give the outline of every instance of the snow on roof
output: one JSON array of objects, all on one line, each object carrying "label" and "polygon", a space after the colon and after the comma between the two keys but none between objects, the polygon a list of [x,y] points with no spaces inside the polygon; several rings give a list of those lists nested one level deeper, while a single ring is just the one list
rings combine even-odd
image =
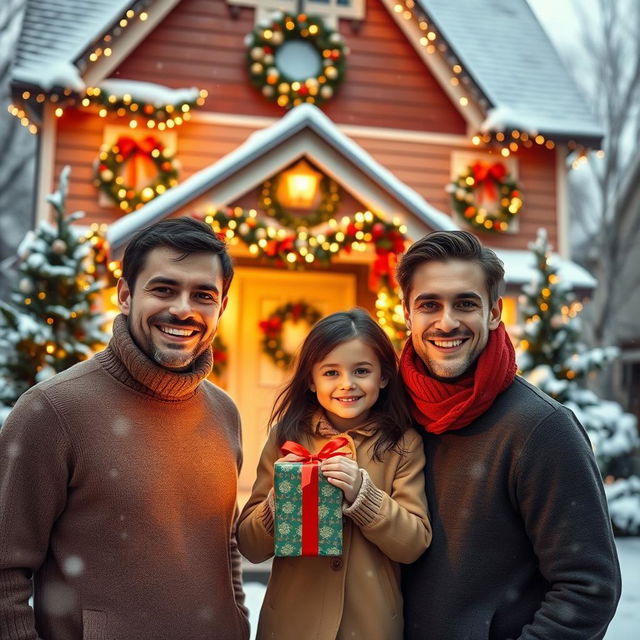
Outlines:
[{"label": "snow on roof", "polygon": [[[493,249],[499,258],[503,261],[505,270],[505,279],[507,284],[522,285],[529,283],[534,275],[538,272],[535,256],[531,251],[525,250]],[[592,291],[598,282],[589,272],[577,264],[556,254],[552,254],[550,260],[557,269],[558,277],[572,288]]]},{"label": "snow on roof", "polygon": [[451,218],[427,203],[424,199],[371,157],[366,151],[340,131],[321,110],[311,104],[302,104],[293,109],[271,126],[254,133],[241,145],[212,165],[198,172],[177,186],[169,190],[140,209],[114,222],[108,229],[108,240],[114,251],[124,244],[135,231],[164,217],[195,199],[259,157],[267,154],[276,147],[281,145],[304,129],[310,129],[358,168],[372,180],[387,191],[428,227],[432,229],[454,229],[458,228]]},{"label": "snow on roof", "polygon": [[199,96],[199,89],[195,88],[172,89],[164,86],[152,83],[123,79],[110,78],[100,83],[99,88],[117,98],[121,98],[126,94],[134,97],[136,101],[141,101],[159,107],[168,104],[173,104],[188,103],[196,101]]},{"label": "snow on roof", "polygon": [[[53,78],[49,76],[50,72],[54,74],[67,66],[67,70],[94,42],[98,40],[111,25],[118,20],[131,5],[135,4],[135,0],[27,0],[22,29],[18,43],[12,76],[15,82],[37,84],[46,90],[57,84]],[[73,79],[73,74],[58,76],[60,80]],[[75,88],[64,83],[64,87]]]},{"label": "snow on roof", "polygon": [[525,0],[417,0],[420,6],[468,73],[498,113],[489,114],[489,123],[501,129],[514,128],[566,137],[589,143],[599,143],[603,132],[547,35]]}]

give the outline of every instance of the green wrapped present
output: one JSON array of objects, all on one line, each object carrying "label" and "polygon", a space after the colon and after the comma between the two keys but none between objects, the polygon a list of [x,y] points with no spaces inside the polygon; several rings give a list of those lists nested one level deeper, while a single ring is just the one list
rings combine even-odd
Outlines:
[{"label": "green wrapped present", "polygon": [[336,449],[344,445],[341,438],[334,438],[315,456],[298,443],[286,442],[281,449],[286,453],[294,453],[305,458],[304,462],[276,462],[274,470],[275,519],[274,543],[276,556],[338,556],[342,554],[342,510],[343,494],[341,490],[329,483],[319,469],[321,460],[343,453],[336,453]]}]

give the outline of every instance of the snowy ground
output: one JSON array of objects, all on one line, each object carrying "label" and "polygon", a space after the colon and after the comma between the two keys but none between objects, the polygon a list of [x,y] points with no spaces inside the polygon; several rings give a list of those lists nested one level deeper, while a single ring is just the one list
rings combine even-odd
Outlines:
[{"label": "snowy ground", "polygon": [[[640,640],[640,537],[620,538],[616,540],[623,576],[623,584],[622,597],[615,617],[610,626],[604,640]],[[254,582],[247,582],[245,585],[253,635],[256,628],[258,615],[264,593],[264,585]]]}]

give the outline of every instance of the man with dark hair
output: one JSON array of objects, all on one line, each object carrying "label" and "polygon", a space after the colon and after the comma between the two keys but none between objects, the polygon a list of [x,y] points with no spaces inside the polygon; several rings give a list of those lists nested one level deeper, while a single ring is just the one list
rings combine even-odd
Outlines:
[{"label": "man with dark hair", "polygon": [[[240,420],[235,405],[225,393],[205,379],[212,367],[212,344],[234,272],[224,244],[206,223],[179,217],[140,231],[129,243],[123,259],[123,276],[118,283],[118,303],[122,313],[115,319],[112,339],[104,351],[30,389],[21,397],[0,432],[0,637],[4,640],[104,640],[213,639],[246,640],[249,634],[235,537],[237,476],[241,462]],[[28,604],[33,592],[33,610]]]},{"label": "man with dark hair", "polygon": [[515,639],[581,640],[602,638],[614,614],[620,594],[620,572],[601,480],[586,432],[570,411],[516,375],[515,352],[501,320],[504,269],[498,257],[467,231],[447,231],[430,233],[410,247],[398,266],[406,321],[412,333],[401,356],[401,372],[412,402],[413,415],[424,438],[426,457],[426,489],[433,529],[432,547],[402,573],[405,608],[405,637],[411,640]]}]

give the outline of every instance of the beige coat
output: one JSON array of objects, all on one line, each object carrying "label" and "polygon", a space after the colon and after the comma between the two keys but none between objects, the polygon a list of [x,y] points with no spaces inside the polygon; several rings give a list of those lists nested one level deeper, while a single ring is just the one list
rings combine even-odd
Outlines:
[{"label": "beige coat", "polygon": [[[399,563],[413,563],[425,550],[431,542],[431,527],[428,519],[424,485],[424,456],[422,440],[414,430],[408,430],[400,444],[406,453],[386,452],[381,463],[371,457],[376,438],[369,428],[350,431],[357,451],[357,461],[363,472],[363,485],[353,505],[344,509],[343,557],[325,557],[275,558],[258,625],[257,639],[298,640],[332,640],[336,639],[393,640],[403,638],[403,623]],[[256,564],[273,556],[274,550],[272,505],[268,502],[273,483],[273,465],[281,455],[272,430],[262,453],[252,494],[241,515],[237,534],[240,553]],[[328,440],[319,436],[310,436],[299,443],[316,453]]]}]

